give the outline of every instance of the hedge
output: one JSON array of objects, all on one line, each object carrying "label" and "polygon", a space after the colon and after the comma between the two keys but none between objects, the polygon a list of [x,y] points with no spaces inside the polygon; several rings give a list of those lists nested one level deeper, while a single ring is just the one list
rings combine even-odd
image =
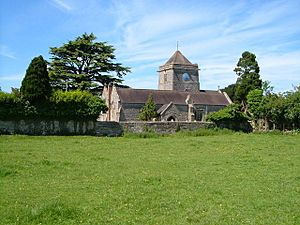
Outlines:
[{"label": "hedge", "polygon": [[30,102],[23,99],[19,97],[14,94],[9,94],[0,92],[0,120],[33,119],[45,119],[68,120],[72,119],[79,120],[93,120],[97,119],[101,112],[105,112],[107,108],[103,100],[96,96],[94,96],[90,93],[86,91],[75,90],[66,92],[62,91],[57,91],[52,94],[49,99],[31,104]]}]

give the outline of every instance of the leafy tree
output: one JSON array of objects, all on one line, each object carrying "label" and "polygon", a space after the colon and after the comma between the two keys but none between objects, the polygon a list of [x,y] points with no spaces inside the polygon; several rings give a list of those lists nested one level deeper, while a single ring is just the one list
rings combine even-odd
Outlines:
[{"label": "leafy tree", "polygon": [[142,109],[141,110],[139,117],[140,120],[145,121],[149,121],[157,117],[157,112],[155,103],[153,99],[153,96],[150,94],[146,103]]},{"label": "leafy tree", "polygon": [[236,84],[235,97],[237,101],[241,103],[243,107],[243,110],[246,111],[246,102],[248,93],[252,90],[257,89],[261,89],[262,87],[262,81],[260,78],[260,74],[259,76],[260,69],[256,60],[256,58],[255,54],[245,51],[242,55],[237,64],[237,66],[234,70],[238,76],[238,78]]},{"label": "leafy tree", "polygon": [[267,80],[262,82],[262,86],[263,94],[266,95],[272,94],[274,88],[275,87],[271,86],[271,82]]},{"label": "leafy tree", "polygon": [[285,116],[287,120],[291,123],[293,129],[294,128],[300,128],[300,91],[296,91],[294,92],[289,92],[286,97],[286,109]]},{"label": "leafy tree", "polygon": [[44,60],[42,56],[38,56],[33,59],[30,64],[27,70],[24,78],[22,82],[21,88],[20,90],[22,98],[31,102],[34,102],[42,100],[48,98],[51,93],[51,87],[49,82],[49,78],[48,74],[46,61]]},{"label": "leafy tree", "polygon": [[109,45],[105,42],[95,42],[96,37],[92,33],[88,35],[85,32],[84,34],[69,42],[60,47],[51,47],[50,52],[52,56],[50,64],[50,72],[51,84],[55,89],[68,90],[76,90],[74,89],[87,90],[93,92],[99,91],[103,85],[113,82],[118,84],[122,82],[122,77],[130,71],[129,67],[125,67],[118,63],[113,62],[115,58],[113,46]]},{"label": "leafy tree", "polygon": [[256,121],[261,118],[262,113],[262,109],[263,91],[260,89],[254,89],[249,92],[247,96],[247,100],[249,112],[251,114],[251,118],[255,121]]},{"label": "leafy tree", "polygon": [[270,94],[265,96],[264,96],[262,100],[262,114],[261,118],[265,121],[266,129],[269,129],[269,123],[270,121],[273,125],[273,129],[277,128],[282,129],[284,129],[286,124],[287,124],[287,121],[285,117],[286,103],[286,99],[284,95],[280,94]]}]

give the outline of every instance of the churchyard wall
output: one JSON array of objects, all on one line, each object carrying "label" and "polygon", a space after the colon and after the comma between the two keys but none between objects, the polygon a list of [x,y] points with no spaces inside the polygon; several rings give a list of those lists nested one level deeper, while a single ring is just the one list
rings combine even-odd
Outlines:
[{"label": "churchyard wall", "polygon": [[42,120],[18,120],[14,121],[0,121],[0,134],[14,134],[37,135],[82,135],[105,136],[119,136],[123,134],[123,129],[119,123],[115,122],[93,121],[76,121],[72,120],[68,121],[62,121],[54,120],[50,121]]},{"label": "churchyard wall", "polygon": [[104,136],[121,136],[123,133],[123,131],[138,133],[144,132],[151,131],[159,133],[174,133],[180,130],[195,130],[201,128],[210,128],[214,127],[214,124],[206,122],[159,122],[161,121],[153,122],[144,122],[140,121],[128,122],[120,122],[88,121],[53,121],[23,120],[18,120],[14,121],[0,121],[0,134],[14,134],[37,135],[81,135]]},{"label": "churchyard wall", "polygon": [[196,130],[202,128],[212,128],[216,126],[213,123],[207,122],[160,122],[162,121],[148,122],[136,121],[134,122],[120,122],[120,124],[123,128],[123,130],[129,132],[138,133],[150,131],[167,134],[172,133],[174,133],[180,130]]}]

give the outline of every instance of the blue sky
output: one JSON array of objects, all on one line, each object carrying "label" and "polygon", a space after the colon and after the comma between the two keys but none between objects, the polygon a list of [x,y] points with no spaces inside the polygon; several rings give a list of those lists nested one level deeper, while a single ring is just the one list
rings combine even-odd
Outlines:
[{"label": "blue sky", "polygon": [[0,87],[5,91],[10,92],[10,87],[20,87],[21,81],[30,62],[35,56],[42,55],[45,59],[49,59],[49,47],[57,47],[79,36],[85,32],[95,34],[99,41],[105,41],[115,46],[117,61],[132,68],[132,72],[125,77],[125,84],[135,88],[157,88],[158,76],[157,72],[158,66],[164,64],[176,49],[176,44],[179,40],[179,49],[191,62],[199,64],[201,89],[209,89],[216,90],[218,86],[223,87],[235,82],[237,77],[233,70],[243,51],[250,51],[256,54],[261,71],[261,79],[269,80],[277,92],[281,92],[293,89],[293,85],[300,85],[300,0],[283,0],[275,1],[251,0],[239,1],[161,0],[72,0],[0,0]]}]

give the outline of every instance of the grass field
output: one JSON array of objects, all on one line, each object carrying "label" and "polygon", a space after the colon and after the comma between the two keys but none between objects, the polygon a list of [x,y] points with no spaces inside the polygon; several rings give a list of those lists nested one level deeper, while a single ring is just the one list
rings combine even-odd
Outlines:
[{"label": "grass field", "polygon": [[81,137],[64,137],[0,136],[0,224],[146,224],[163,224],[167,225],[184,224],[255,224],[272,225],[300,224],[300,135],[242,134],[238,133],[232,134],[224,134],[204,136],[192,136],[181,134],[164,137],[140,138],[133,135],[117,138]]}]

